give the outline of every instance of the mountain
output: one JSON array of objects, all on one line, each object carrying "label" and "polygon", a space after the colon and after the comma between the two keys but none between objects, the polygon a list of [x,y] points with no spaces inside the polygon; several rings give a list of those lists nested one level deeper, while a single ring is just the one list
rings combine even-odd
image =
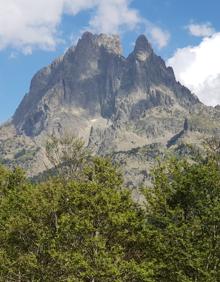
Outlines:
[{"label": "mountain", "polygon": [[220,135],[220,108],[207,107],[185,87],[176,81],[172,67],[167,67],[162,58],[156,55],[146,37],[142,34],[138,37],[133,51],[126,59],[123,55],[119,36],[111,36],[103,34],[96,35],[86,31],[79,40],[76,46],[70,48],[64,55],[57,59],[50,65],[39,71],[32,79],[29,92],[24,97],[11,120],[0,128],[0,161],[8,166],[20,165],[26,169],[29,175],[35,175],[46,169],[47,161],[44,151],[45,142],[50,134],[62,135],[66,133],[82,137],[95,154],[108,155],[121,164],[128,185],[135,186],[148,179],[150,168],[158,156],[163,156],[168,151],[183,153],[187,151],[187,144],[199,146],[204,138]]}]

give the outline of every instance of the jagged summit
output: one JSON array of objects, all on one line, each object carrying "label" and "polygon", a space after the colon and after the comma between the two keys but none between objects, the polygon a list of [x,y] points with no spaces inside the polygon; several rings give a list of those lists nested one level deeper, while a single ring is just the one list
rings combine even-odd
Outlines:
[{"label": "jagged summit", "polygon": [[[83,33],[76,46],[77,47],[79,48],[83,46],[89,46],[93,45],[93,47],[97,46],[101,46],[107,49],[112,51],[114,53],[121,55],[123,55],[123,52],[121,43],[119,35],[115,34],[111,35],[102,33],[100,34],[94,34],[88,31],[87,31]],[[135,53],[142,52],[146,52],[153,53],[153,49],[152,49],[151,45],[144,34],[141,34],[136,40],[134,51]]]},{"label": "jagged summit", "polygon": [[[54,130],[58,127],[62,128],[69,125],[69,116],[73,121],[73,125],[83,112],[83,117],[87,120],[99,116],[105,119],[114,119],[122,114],[128,120],[133,114],[133,109],[138,105],[141,96],[141,101],[146,101],[142,104],[146,107],[152,106],[176,103],[174,102],[189,104],[198,102],[187,89],[182,89],[176,82],[172,72],[166,66],[163,60],[155,55],[151,46],[147,39],[144,35],[140,35],[137,39],[134,50],[127,59],[121,56],[121,44],[118,36],[101,34],[97,35],[90,32],[85,32],[79,40],[75,48],[69,49],[62,59],[58,60],[50,66],[43,69],[35,75],[31,83],[30,91],[24,98],[13,117],[13,121],[19,134],[23,133],[29,136],[36,136],[42,133],[43,131]],[[127,101],[127,97],[135,98],[137,90],[142,93],[138,100],[133,102]],[[167,90],[163,90],[159,85],[164,85]],[[126,107],[126,110],[122,113],[122,107]],[[137,65],[136,60],[142,64]]]},{"label": "jagged summit", "polygon": [[87,31],[83,33],[81,38],[79,40],[76,47],[80,48],[82,47],[89,46],[94,48],[98,46],[98,47],[102,47],[109,51],[110,52],[120,55],[122,55],[122,48],[120,38],[118,35],[109,35],[101,33],[102,34],[97,35]]},{"label": "jagged summit", "polygon": [[152,49],[151,45],[144,34],[140,35],[137,39],[135,44],[134,53],[144,53],[149,55],[153,53],[153,49]]},{"label": "jagged summit", "polygon": [[139,36],[136,41],[134,51],[131,53],[134,55],[135,59],[141,62],[144,62],[151,57],[154,53],[152,48],[151,45],[147,39],[145,35],[144,36],[143,34]]},{"label": "jagged summit", "polygon": [[[140,160],[136,155],[129,159],[134,152],[139,152],[139,148],[146,150],[155,150],[159,148],[167,148],[168,142],[171,147],[188,138],[201,139],[201,134],[219,134],[219,123],[215,124],[215,120],[220,121],[220,111],[206,107],[200,103],[199,99],[186,88],[176,81],[172,68],[166,66],[165,62],[155,54],[145,35],[140,35],[137,39],[134,49],[126,59],[123,55],[119,36],[102,34],[97,35],[90,32],[85,32],[74,47],[72,47],[61,57],[48,66],[39,71],[32,79],[29,93],[27,93],[15,113],[10,123],[0,129],[0,159],[6,159],[9,164],[13,162],[26,167],[33,174],[43,170],[42,164],[44,142],[48,135],[53,133],[62,136],[65,132],[82,137],[94,152],[98,154],[114,154],[115,158],[125,163],[126,178],[132,181],[140,176],[141,163],[151,156],[146,155],[144,160]],[[22,155],[27,150],[33,158],[24,163],[19,162]],[[187,119],[187,131],[184,124]],[[205,119],[199,117],[201,112]],[[207,128],[206,123],[213,124]],[[3,137],[8,132],[8,138]]]}]

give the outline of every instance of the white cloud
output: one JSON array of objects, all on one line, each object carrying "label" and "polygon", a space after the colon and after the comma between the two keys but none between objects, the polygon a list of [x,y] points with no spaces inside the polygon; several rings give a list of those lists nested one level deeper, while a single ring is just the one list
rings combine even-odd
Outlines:
[{"label": "white cloud", "polygon": [[59,1],[63,2],[63,6],[64,12],[74,15],[75,15],[84,10],[90,9],[97,6],[100,2],[100,0],[61,0]]},{"label": "white cloud", "polygon": [[34,46],[44,49],[51,49],[55,47],[57,40],[55,36],[56,30],[57,25],[59,24],[62,10],[62,1],[58,0],[39,0],[35,1],[27,0],[0,0],[0,49],[5,49],[3,48],[9,47],[21,49],[26,52],[30,53],[31,48]]},{"label": "white cloud", "polygon": [[190,46],[177,50],[175,54],[167,62],[167,64],[173,67],[177,78],[179,81],[193,91],[205,104],[213,106],[220,103],[220,54],[219,50],[220,42],[220,33],[216,33],[210,37],[204,38],[200,44],[196,46]]},{"label": "white cloud", "polygon": [[187,26],[186,27],[186,28],[191,35],[198,37],[207,37],[213,35],[215,32],[215,30],[211,24],[212,23],[208,23],[200,24],[192,23]]},{"label": "white cloud", "polygon": [[167,31],[163,30],[160,28],[156,26],[152,26],[151,30],[150,28],[150,32],[152,39],[152,40],[156,42],[159,48],[163,48],[164,47],[168,44],[170,37],[170,33]]},{"label": "white cloud", "polygon": [[125,0],[112,0],[108,1],[100,1],[96,11],[95,16],[91,19],[89,23],[92,30],[96,32],[111,33],[119,33],[121,28],[125,28],[129,30],[134,30],[137,25],[141,23],[141,18],[137,10],[128,7],[129,1]]},{"label": "white cloud", "polygon": [[[14,49],[22,50],[23,53],[30,54],[34,48],[47,49],[54,49],[60,41],[59,34],[59,26],[62,20],[62,15],[67,14],[74,16],[84,10],[92,10],[91,16],[87,28],[95,32],[116,33],[128,30],[133,30],[140,26],[145,26],[145,21],[136,10],[129,6],[131,0],[45,0],[0,0],[0,50],[10,47]],[[152,39],[159,47],[163,47],[167,44],[168,38],[168,33],[164,32],[157,26],[152,24],[147,26],[148,33],[151,34]]]},{"label": "white cloud", "polygon": [[119,33],[125,30],[132,30],[144,28],[145,32],[150,38],[151,41],[160,48],[164,47],[169,43],[170,35],[168,31],[162,29],[148,20],[142,17],[137,10],[133,9],[129,7],[130,0],[110,0],[108,1],[100,0],[95,13],[94,17],[92,17],[89,23],[89,27],[92,31],[96,32],[111,33]]}]

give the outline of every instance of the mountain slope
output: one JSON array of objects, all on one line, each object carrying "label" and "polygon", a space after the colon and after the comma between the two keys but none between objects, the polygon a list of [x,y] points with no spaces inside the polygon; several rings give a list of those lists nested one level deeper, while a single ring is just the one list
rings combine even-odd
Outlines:
[{"label": "mountain slope", "polygon": [[83,137],[88,145],[95,153],[103,155],[111,155],[115,161],[122,163],[127,183],[135,186],[147,178],[150,166],[154,163],[156,156],[163,155],[166,150],[178,150],[178,146],[188,143],[192,143],[198,146],[202,139],[213,135],[220,136],[220,111],[216,108],[208,107],[204,105],[186,88],[176,81],[172,68],[166,66],[163,60],[155,54],[150,44],[144,35],[138,37],[133,51],[126,59],[122,54],[119,36],[96,35],[86,32],[78,42],[76,46],[71,48],[61,57],[54,61],[51,65],[40,70],[32,79],[29,93],[24,98],[15,113],[10,122],[0,128],[0,158],[2,162],[11,165],[19,164],[25,167],[30,175],[36,174],[44,170],[47,165],[47,161],[43,148],[48,135],[53,134],[62,135],[66,133]]}]

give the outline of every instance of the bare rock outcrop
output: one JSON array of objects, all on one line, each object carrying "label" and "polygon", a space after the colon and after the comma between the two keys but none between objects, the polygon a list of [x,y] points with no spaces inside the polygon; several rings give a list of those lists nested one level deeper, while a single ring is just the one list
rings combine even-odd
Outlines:
[{"label": "bare rock outcrop", "polygon": [[[207,107],[200,102],[198,98],[178,82],[171,67],[167,67],[162,58],[156,55],[146,37],[142,34],[138,37],[133,51],[126,59],[123,55],[119,36],[111,36],[103,34],[96,35],[86,31],[79,40],[76,46],[72,47],[61,57],[57,59],[50,65],[39,71],[32,79],[29,92],[25,95],[10,122],[0,128],[0,160],[9,165],[23,165],[30,175],[36,174],[46,168],[41,164],[46,161],[43,150],[47,136],[53,133],[61,135],[67,132],[72,135],[81,136],[95,153],[103,155],[111,155],[115,161],[122,163],[127,183],[137,186],[142,181],[146,180],[150,168],[156,155],[163,155],[164,150],[177,148],[181,144],[191,143],[198,145],[204,137],[215,135],[220,136],[220,112],[217,108]],[[11,133],[6,137],[6,127]],[[30,158],[25,158],[28,154]]]}]

